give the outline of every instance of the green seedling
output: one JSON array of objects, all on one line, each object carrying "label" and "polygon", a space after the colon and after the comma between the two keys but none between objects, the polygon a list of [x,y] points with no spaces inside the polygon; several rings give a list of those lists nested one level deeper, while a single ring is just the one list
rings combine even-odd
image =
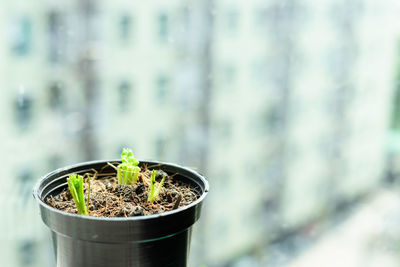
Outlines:
[{"label": "green seedling", "polygon": [[85,202],[83,190],[83,179],[82,175],[72,174],[67,179],[69,189],[72,196],[76,205],[78,212],[78,214],[84,215],[88,215],[88,208],[89,207],[85,206]]},{"label": "green seedling", "polygon": [[152,203],[155,201],[158,195],[166,177],[166,176],[163,177],[156,190],[155,185],[155,178],[157,173],[154,169],[151,174],[150,192],[148,197],[148,201]]},{"label": "green seedling", "polygon": [[134,158],[133,154],[131,149],[124,148],[121,154],[121,157],[122,163],[118,165],[117,170],[117,174],[118,184],[131,185],[132,185],[136,184],[140,170],[139,166],[138,168],[139,161]]}]

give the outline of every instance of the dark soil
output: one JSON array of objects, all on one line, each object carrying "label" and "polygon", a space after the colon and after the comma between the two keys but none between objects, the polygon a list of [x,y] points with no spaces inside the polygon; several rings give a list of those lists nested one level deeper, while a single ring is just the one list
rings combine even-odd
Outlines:
[{"label": "dark soil", "polygon": [[[198,199],[199,195],[196,189],[188,185],[160,170],[157,170],[156,183],[156,188],[164,175],[167,176],[156,200],[152,203],[148,202],[147,199],[150,189],[150,177],[151,171],[145,166],[139,175],[138,182],[134,185],[121,185],[117,184],[116,174],[110,175],[110,173],[105,175],[92,173],[90,176],[90,185],[89,212],[89,216],[106,217],[122,217],[139,216],[155,214],[173,210],[187,205]],[[68,188],[64,188],[58,195],[47,197],[46,202],[51,206],[60,210],[76,214],[77,210],[73,199]],[[87,203],[88,179],[84,178],[84,187],[85,203]]]}]

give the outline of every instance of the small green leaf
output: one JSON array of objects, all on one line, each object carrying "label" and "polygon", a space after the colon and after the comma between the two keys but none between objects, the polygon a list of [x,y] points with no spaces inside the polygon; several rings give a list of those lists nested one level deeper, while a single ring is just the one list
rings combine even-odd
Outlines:
[{"label": "small green leaf", "polygon": [[163,177],[156,190],[155,185],[155,178],[157,173],[154,169],[151,174],[150,189],[150,191],[148,197],[148,201],[153,203],[156,199],[159,194],[160,191],[166,177],[166,176]]},{"label": "small green leaf", "polygon": [[67,180],[68,186],[77,208],[78,212],[78,214],[87,215],[88,215],[87,208],[85,205],[85,202],[83,188],[83,177],[79,175],[75,174],[71,174]]},{"label": "small green leaf", "polygon": [[117,176],[118,184],[132,185],[136,183],[138,178],[138,174],[140,173],[140,168],[138,167],[139,161],[134,158],[132,150],[127,148],[124,148],[121,154],[121,159],[122,163],[118,165],[117,170]]}]

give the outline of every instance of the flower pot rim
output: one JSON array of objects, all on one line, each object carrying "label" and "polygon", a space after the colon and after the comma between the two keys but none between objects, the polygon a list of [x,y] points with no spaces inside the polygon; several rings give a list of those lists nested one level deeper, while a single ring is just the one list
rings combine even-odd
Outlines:
[{"label": "flower pot rim", "polygon": [[108,160],[98,160],[81,162],[56,169],[46,174],[39,179],[36,183],[33,189],[33,197],[37,200],[39,204],[45,208],[57,213],[61,215],[69,216],[84,220],[91,221],[113,221],[117,222],[130,221],[138,221],[151,220],[168,216],[178,213],[191,208],[202,202],[208,193],[209,189],[209,185],[208,181],[204,177],[204,176],[193,170],[189,168],[178,165],[178,164],[154,160],[140,160],[139,158],[140,163],[157,164],[163,165],[185,170],[187,172],[189,172],[196,176],[201,180],[204,185],[204,190],[198,199],[188,205],[171,211],[167,211],[162,213],[157,214],[140,216],[122,217],[102,217],[88,216],[66,212],[55,208],[49,205],[42,200],[40,195],[41,191],[40,188],[44,180],[51,176],[61,172],[66,172],[70,169],[85,166],[89,166],[94,164],[98,164],[102,163],[107,164],[107,162],[121,162],[121,159],[112,159]]}]

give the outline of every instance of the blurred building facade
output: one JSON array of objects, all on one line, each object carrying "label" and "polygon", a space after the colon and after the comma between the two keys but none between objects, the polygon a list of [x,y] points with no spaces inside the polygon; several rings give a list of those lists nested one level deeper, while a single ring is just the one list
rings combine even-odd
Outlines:
[{"label": "blurred building facade", "polygon": [[[0,45],[1,105],[0,119],[3,126],[1,148],[4,163],[0,203],[8,216],[4,222],[8,233],[0,236],[9,246],[5,247],[7,266],[51,266],[52,262],[48,231],[42,224],[30,193],[34,182],[42,175],[55,168],[82,160],[118,157],[122,147],[131,147],[139,158],[169,160],[195,168],[210,179],[211,188],[202,219],[195,229],[191,255],[192,265],[222,266],[248,253],[269,255],[266,247],[278,244],[287,237],[329,219],[338,210],[375,189],[384,177],[385,141],[390,117],[396,59],[397,21],[390,2],[360,1],[309,1],[248,0],[244,6],[240,1],[214,0],[189,2],[177,0],[160,3],[122,1],[87,1],[44,1],[39,4],[20,1],[0,4],[0,29],[9,34]],[[12,198],[17,193],[23,198]]]}]

